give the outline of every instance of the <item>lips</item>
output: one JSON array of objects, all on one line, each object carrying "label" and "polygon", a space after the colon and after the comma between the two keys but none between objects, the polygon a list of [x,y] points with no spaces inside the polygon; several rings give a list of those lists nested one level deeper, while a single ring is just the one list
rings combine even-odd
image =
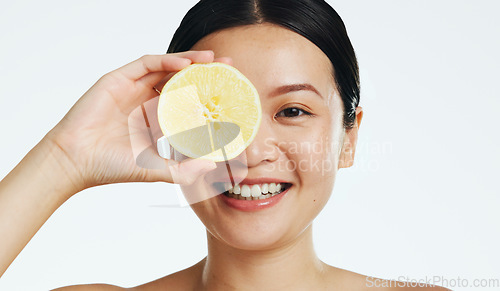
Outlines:
[{"label": "lips", "polygon": [[230,207],[242,211],[256,211],[276,205],[286,194],[293,184],[280,180],[268,178],[260,178],[258,179],[245,179],[240,183],[232,187],[231,183],[227,182],[216,182],[212,184],[221,194],[217,196]]}]

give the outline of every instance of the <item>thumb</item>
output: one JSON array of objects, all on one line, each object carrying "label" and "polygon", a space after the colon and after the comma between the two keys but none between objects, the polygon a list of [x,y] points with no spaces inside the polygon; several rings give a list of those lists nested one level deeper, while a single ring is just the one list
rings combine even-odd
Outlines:
[{"label": "thumb", "polygon": [[142,174],[139,179],[142,182],[165,182],[185,185],[189,185],[195,182],[198,177],[216,168],[217,166],[215,162],[201,158],[199,159],[186,158],[182,161],[178,161],[171,159],[166,159],[159,156],[155,148],[151,146],[138,155],[136,159],[136,165],[141,168]]},{"label": "thumb", "polygon": [[200,159],[193,159],[189,158],[180,162],[170,159],[166,161],[168,165],[168,171],[169,173],[165,176],[170,180],[165,182],[180,184],[183,185],[189,185],[195,182],[201,175],[205,174],[210,171],[216,169],[217,166],[216,163],[210,160]]}]

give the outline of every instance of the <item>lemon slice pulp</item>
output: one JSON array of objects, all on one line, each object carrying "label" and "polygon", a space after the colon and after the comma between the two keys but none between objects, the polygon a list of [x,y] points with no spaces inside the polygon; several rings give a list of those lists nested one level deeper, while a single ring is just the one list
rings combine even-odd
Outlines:
[{"label": "lemon slice pulp", "polygon": [[221,63],[209,63],[207,64],[193,64],[178,72],[166,83],[161,92],[158,107],[158,119],[161,130],[173,147],[179,152],[188,157],[208,159],[217,162],[233,159],[243,152],[256,136],[261,120],[262,113],[258,92],[251,82],[240,72],[234,67]]}]

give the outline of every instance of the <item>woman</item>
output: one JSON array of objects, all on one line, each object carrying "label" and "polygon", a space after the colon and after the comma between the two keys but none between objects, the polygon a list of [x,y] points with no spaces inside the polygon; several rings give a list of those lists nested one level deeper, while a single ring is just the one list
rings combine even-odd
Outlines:
[{"label": "woman", "polygon": [[[181,184],[187,198],[198,193],[208,193],[191,206],[207,228],[208,256],[194,266],[133,289],[142,290],[337,290],[405,289],[404,285],[367,284],[368,277],[328,266],[315,255],[312,240],[312,222],[329,199],[338,169],[352,166],[363,111],[359,105],[359,81],[356,57],[342,21],[335,11],[322,0],[267,1],[263,0],[209,0],[200,2],[188,12],[173,39],[167,55],[144,57],[106,75],[90,88],[67,114],[0,184],[0,254],[0,274],[2,274],[30,239],[54,211],[73,195],[86,188],[109,183],[162,181]],[[131,147],[129,129],[130,114],[139,106],[158,95],[153,88],[161,86],[172,74],[192,63],[206,63],[216,61],[232,64],[249,78],[259,91],[263,114],[261,127],[254,141],[232,165],[241,187],[277,183],[283,190],[272,203],[247,209],[235,206],[239,197],[230,198],[220,193],[216,185],[226,164],[215,164],[202,160],[164,160],[150,152],[150,158],[167,166],[157,169],[138,166]],[[121,288],[107,285],[66,286],[60,290],[117,290]],[[422,287],[432,291],[438,287]],[[32,183],[25,183],[27,176]]]}]

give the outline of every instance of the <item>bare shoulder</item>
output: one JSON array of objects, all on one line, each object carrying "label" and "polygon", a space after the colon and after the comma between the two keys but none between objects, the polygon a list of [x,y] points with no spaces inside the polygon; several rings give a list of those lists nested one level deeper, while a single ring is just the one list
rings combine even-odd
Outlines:
[{"label": "bare shoulder", "polygon": [[186,269],[148,283],[134,287],[130,288],[124,288],[112,285],[106,284],[94,284],[76,285],[63,287],[56,289],[51,291],[119,291],[123,290],[136,291],[169,290],[188,290],[193,289],[190,285],[193,281],[191,276],[189,276],[189,269]]},{"label": "bare shoulder", "polygon": [[84,285],[76,285],[63,287],[52,290],[53,291],[110,291],[127,290],[131,290],[126,288],[122,288],[117,286],[106,284],[88,284]]},{"label": "bare shoulder", "polygon": [[164,290],[195,290],[198,282],[198,278],[200,278],[205,260],[205,258],[196,264],[190,267],[166,276],[151,282],[129,289],[132,291],[141,291]]},{"label": "bare shoulder", "polygon": [[433,291],[450,291],[450,289],[438,286],[426,285],[428,286],[413,286],[407,283],[399,281],[383,279],[373,277],[364,275],[350,271],[329,266],[328,275],[328,279],[332,285],[336,285],[341,290],[362,290],[366,291],[381,290],[401,291],[406,290]]},{"label": "bare shoulder", "polygon": [[204,263],[204,259],[198,263],[188,268],[169,275],[148,283],[130,288],[124,288],[112,285],[102,284],[78,285],[62,287],[51,291],[119,291],[121,290],[138,291],[169,290],[195,290],[197,282],[194,278],[199,278],[201,269]]}]

